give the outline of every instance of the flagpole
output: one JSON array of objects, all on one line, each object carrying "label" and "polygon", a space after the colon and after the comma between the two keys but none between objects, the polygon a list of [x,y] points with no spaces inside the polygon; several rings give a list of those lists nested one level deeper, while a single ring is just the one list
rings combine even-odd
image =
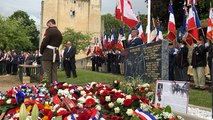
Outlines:
[{"label": "flagpole", "polygon": [[147,20],[148,26],[147,24],[148,28],[148,34],[147,37],[148,35],[147,39],[147,43],[150,43],[151,42],[150,37],[150,29],[151,15],[151,0],[148,0],[148,22]]}]

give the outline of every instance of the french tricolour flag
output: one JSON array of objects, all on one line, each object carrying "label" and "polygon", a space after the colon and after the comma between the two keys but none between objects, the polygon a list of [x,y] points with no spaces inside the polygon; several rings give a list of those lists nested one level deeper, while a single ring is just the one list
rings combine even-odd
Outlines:
[{"label": "french tricolour flag", "polygon": [[187,22],[188,20],[188,25],[187,29],[188,27],[188,32],[190,36],[191,37],[195,40],[198,41],[199,39],[199,30],[201,27],[200,21],[198,16],[197,11],[194,5],[193,4],[189,10],[189,16]]},{"label": "french tricolour flag", "polygon": [[176,30],[175,21],[174,12],[172,6],[172,4],[170,4],[169,7],[169,13],[170,11],[168,26],[168,38],[170,41],[174,41],[176,38]]},{"label": "french tricolour flag", "polygon": [[158,23],[158,27],[157,34],[156,41],[163,40],[162,28],[161,27],[160,23]]},{"label": "french tricolour flag", "polygon": [[206,38],[210,39],[208,40],[213,40],[213,8],[211,8],[210,11],[208,21],[208,25],[207,29]]},{"label": "french tricolour flag", "polygon": [[156,118],[148,112],[147,111],[143,111],[141,108],[137,108],[134,112],[134,114],[141,118],[143,120],[156,120]]},{"label": "french tricolour flag", "polygon": [[140,37],[144,42],[145,37],[144,39],[144,34],[142,26],[142,22],[139,22],[138,27],[137,27],[139,32],[138,37]]},{"label": "french tricolour flag", "polygon": [[97,109],[93,109],[92,112],[92,114],[89,120],[100,120],[102,116],[101,111],[100,113]]},{"label": "french tricolour flag", "polygon": [[72,115],[69,115],[62,120],[76,120],[75,116],[73,115],[75,114],[70,114]]}]

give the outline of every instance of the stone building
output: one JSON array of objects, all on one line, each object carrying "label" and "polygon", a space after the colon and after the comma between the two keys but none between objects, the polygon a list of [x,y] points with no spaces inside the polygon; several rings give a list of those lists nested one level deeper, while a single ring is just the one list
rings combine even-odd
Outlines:
[{"label": "stone building", "polygon": [[[95,37],[99,37],[101,33],[101,0],[42,0],[41,5],[41,38],[40,42],[42,41],[45,30],[47,28],[46,23],[48,20],[52,18],[56,20],[56,23],[60,31],[63,32],[67,29],[65,28],[71,28],[75,30],[83,33],[87,33],[91,34]],[[76,59],[86,57],[83,53],[79,55],[78,55]],[[93,40],[90,41],[93,42]]]}]

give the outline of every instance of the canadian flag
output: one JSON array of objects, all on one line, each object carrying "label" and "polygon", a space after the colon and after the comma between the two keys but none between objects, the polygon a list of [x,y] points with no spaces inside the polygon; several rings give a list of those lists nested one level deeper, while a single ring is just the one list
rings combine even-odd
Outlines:
[{"label": "canadian flag", "polygon": [[176,29],[175,22],[174,13],[171,3],[169,6],[169,13],[170,11],[168,26],[168,38],[170,41],[174,41],[176,38]]},{"label": "canadian flag", "polygon": [[210,39],[208,40],[213,40],[213,8],[211,8],[210,11],[208,21],[208,25],[207,29],[206,38]]},{"label": "canadian flag", "polygon": [[[121,20],[122,21],[128,26],[131,28],[132,28],[138,24],[138,21],[136,16],[133,11],[132,6],[130,2],[130,0],[120,0],[119,3],[118,7],[116,7],[116,15],[118,15],[116,18],[118,17],[119,19],[119,9],[121,9],[120,11],[121,17],[120,16]],[[119,7],[120,5],[120,8]]]}]

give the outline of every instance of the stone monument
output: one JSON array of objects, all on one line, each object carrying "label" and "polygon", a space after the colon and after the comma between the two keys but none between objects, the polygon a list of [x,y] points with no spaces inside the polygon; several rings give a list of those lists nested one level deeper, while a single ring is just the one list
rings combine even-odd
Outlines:
[{"label": "stone monument", "polygon": [[159,41],[138,46],[131,48],[125,49],[124,54],[124,73],[125,79],[129,80],[134,79],[144,80],[149,83],[156,80],[168,80],[169,76],[168,74],[169,72],[169,62],[168,45],[168,41],[164,40],[160,41]]}]

